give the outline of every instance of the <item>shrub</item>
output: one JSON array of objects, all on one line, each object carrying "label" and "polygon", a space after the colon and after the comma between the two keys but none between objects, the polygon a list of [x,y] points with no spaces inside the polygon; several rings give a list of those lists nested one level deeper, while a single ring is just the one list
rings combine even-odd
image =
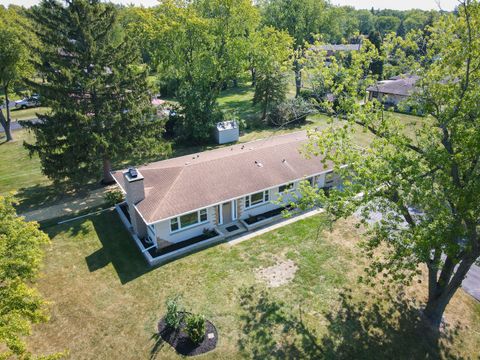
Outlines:
[{"label": "shrub", "polygon": [[305,122],[307,116],[313,112],[313,108],[310,102],[305,100],[301,98],[297,98],[293,99],[289,99],[285,101],[274,106],[268,116],[268,121],[269,125],[278,126],[299,124]]},{"label": "shrub", "polygon": [[178,296],[171,298],[167,299],[166,304],[167,311],[165,317],[165,322],[167,326],[172,329],[178,329],[182,320],[183,316],[183,311],[182,311]]},{"label": "shrub", "polygon": [[206,330],[205,319],[203,315],[189,314],[185,320],[185,331],[186,333],[194,344],[198,344],[202,342],[204,338]]},{"label": "shrub", "polygon": [[106,202],[111,206],[113,206],[124,201],[124,194],[119,190],[110,190],[112,191],[108,191],[104,196]]}]

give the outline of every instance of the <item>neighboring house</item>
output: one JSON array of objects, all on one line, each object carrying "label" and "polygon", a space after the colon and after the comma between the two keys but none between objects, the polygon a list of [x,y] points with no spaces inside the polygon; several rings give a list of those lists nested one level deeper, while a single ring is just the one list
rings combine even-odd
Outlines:
[{"label": "neighboring house", "polygon": [[314,51],[325,51],[327,52],[326,57],[330,57],[334,55],[339,52],[345,52],[360,51],[361,49],[362,44],[360,43],[358,44],[329,44],[313,46],[310,49]]},{"label": "neighboring house", "polygon": [[374,98],[378,100],[387,106],[397,107],[399,103],[406,100],[415,90],[415,85],[419,78],[417,75],[402,75],[394,77],[387,80],[377,82],[377,84],[367,87],[368,99],[371,100]]},{"label": "neighboring house", "polygon": [[[337,180],[332,171],[332,166],[325,166],[319,157],[306,158],[299,150],[307,140],[305,131],[221,148],[196,154],[179,157],[153,163],[134,169],[112,172],[114,178],[126,195],[126,202],[116,207],[122,219],[130,229],[138,245],[150,264],[156,264],[220,241],[227,237],[242,233],[282,218],[281,212],[285,206],[276,202],[287,189],[295,190],[301,180],[306,180],[318,187],[332,187]],[[292,200],[292,194],[289,199],[281,199],[284,205]]]}]

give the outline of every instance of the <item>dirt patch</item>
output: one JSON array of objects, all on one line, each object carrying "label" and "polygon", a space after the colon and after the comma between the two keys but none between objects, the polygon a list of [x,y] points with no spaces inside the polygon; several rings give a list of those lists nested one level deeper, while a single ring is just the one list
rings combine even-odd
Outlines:
[{"label": "dirt patch", "polygon": [[286,284],[293,280],[295,274],[298,269],[297,265],[291,260],[282,260],[278,259],[275,265],[269,267],[257,269],[255,275],[257,279],[262,281],[266,283],[268,287],[278,287]]}]

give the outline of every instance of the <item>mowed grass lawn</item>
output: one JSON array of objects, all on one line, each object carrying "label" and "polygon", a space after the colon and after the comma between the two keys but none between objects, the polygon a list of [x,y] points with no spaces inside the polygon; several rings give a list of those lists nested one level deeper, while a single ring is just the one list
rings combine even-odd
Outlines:
[{"label": "mowed grass lawn", "polygon": [[[178,357],[169,345],[159,340],[156,330],[157,323],[165,311],[165,299],[180,294],[187,309],[204,315],[216,325],[219,336],[218,348],[202,358],[209,359],[266,358],[287,358],[410,359],[456,355],[475,358],[480,347],[480,306],[460,290],[448,308],[446,318],[449,324],[443,339],[438,342],[420,324],[418,311],[412,305],[408,296],[385,299],[385,287],[368,288],[357,284],[356,280],[365,262],[354,244],[362,237],[351,221],[344,221],[334,226],[331,233],[322,215],[309,218],[233,246],[222,244],[191,255],[157,268],[149,269],[115,213],[107,213],[47,229],[53,243],[46,248],[46,262],[37,287],[50,303],[51,319],[49,323],[35,326],[33,334],[29,339],[31,349],[38,355],[67,350],[71,359],[174,359]],[[279,287],[269,288],[255,274],[260,269],[290,259],[299,267],[292,281]],[[413,292],[418,299],[424,295],[421,286]]]}]

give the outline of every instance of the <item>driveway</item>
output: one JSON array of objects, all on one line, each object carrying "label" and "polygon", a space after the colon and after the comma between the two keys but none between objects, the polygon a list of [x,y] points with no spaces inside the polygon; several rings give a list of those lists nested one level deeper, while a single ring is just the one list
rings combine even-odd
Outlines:
[{"label": "driveway", "polygon": [[480,301],[480,267],[476,265],[473,265],[470,270],[463,282],[462,287],[463,289],[477,300]]},{"label": "driveway", "polygon": [[[21,126],[22,121],[12,121],[11,126],[11,130],[17,130],[22,129],[22,124]],[[28,120],[33,122],[35,122],[34,123],[39,121],[39,119],[37,118],[33,119]],[[0,128],[0,133],[4,132],[4,129],[1,125]]]}]

